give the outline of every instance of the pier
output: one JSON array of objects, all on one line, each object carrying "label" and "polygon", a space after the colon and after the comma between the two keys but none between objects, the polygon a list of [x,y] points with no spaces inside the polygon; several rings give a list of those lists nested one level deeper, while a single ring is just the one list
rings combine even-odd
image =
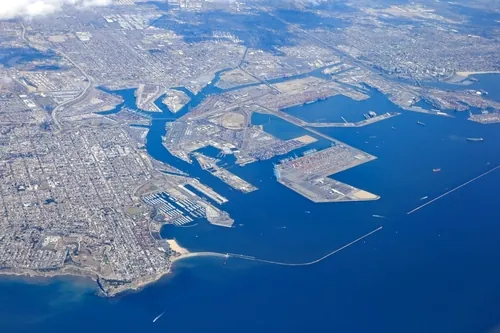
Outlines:
[{"label": "pier", "polygon": [[320,151],[308,154],[299,158],[283,161],[279,164],[275,166],[275,175],[279,183],[289,188],[312,201],[317,203],[349,201],[355,201],[378,200],[379,196],[332,179],[329,176],[368,162],[374,160],[374,156],[362,152],[354,148],[340,144],[337,144]]},{"label": "pier", "polygon": [[316,264],[345,249],[372,235],[373,234],[383,229],[383,227],[381,226],[356,239],[333,251],[332,251],[321,257],[307,262],[297,263],[290,263],[268,260],[262,259],[241,255],[232,254],[228,254],[229,257],[233,257],[241,259],[255,261],[263,263],[278,265],[285,266],[307,266]]},{"label": "pier", "polygon": [[226,260],[229,258],[234,258],[258,262],[267,264],[271,264],[283,266],[308,266],[316,264],[328,258],[353,245],[382,230],[384,228],[381,226],[377,228],[338,248],[316,259],[310,261],[297,263],[291,263],[262,259],[251,256],[241,254],[227,253],[207,252],[189,253],[175,258],[174,261],[192,257],[204,256],[226,258]]},{"label": "pier", "polygon": [[[201,183],[197,180],[196,179],[192,179],[187,182],[187,184],[192,186],[195,189],[201,193],[205,195],[220,205],[224,203],[228,202],[228,199],[223,196],[219,194],[209,187]],[[196,196],[196,195],[188,190],[185,186],[179,185],[178,186],[189,192],[194,196]]]},{"label": "pier", "polygon": [[263,109],[268,113],[276,116],[284,120],[293,124],[304,128],[309,127],[323,128],[334,127],[348,127],[350,128],[361,127],[400,115],[400,113],[394,112],[389,112],[385,113],[356,122],[349,122],[343,117],[341,117],[344,122],[309,122],[302,120],[283,111],[279,110],[273,110],[263,106],[264,105],[258,105],[262,111]]}]

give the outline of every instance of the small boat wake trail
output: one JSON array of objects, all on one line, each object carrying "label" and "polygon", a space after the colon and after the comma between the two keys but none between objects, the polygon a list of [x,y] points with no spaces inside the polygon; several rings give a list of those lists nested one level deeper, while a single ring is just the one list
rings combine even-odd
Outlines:
[{"label": "small boat wake trail", "polygon": [[433,199],[423,204],[408,212],[407,211],[407,215],[409,215],[440,199],[453,192],[483,177],[496,170],[500,168],[500,165],[497,166],[470,180],[452,189]]}]

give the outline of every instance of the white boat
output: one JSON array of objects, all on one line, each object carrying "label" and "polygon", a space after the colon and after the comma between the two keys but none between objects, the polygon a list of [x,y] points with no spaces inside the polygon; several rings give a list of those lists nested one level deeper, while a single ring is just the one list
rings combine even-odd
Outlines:
[{"label": "white boat", "polygon": [[154,318],[152,322],[154,323],[159,319],[162,317],[165,312],[166,311],[163,312],[156,317]]}]

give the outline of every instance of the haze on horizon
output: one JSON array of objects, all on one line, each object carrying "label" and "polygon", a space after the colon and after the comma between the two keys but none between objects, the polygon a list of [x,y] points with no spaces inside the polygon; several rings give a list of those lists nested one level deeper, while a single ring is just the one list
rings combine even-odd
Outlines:
[{"label": "haze on horizon", "polygon": [[90,7],[111,5],[112,0],[0,0],[0,20],[4,19],[23,18],[30,18],[48,15],[61,10],[65,6],[72,6],[83,9]]}]

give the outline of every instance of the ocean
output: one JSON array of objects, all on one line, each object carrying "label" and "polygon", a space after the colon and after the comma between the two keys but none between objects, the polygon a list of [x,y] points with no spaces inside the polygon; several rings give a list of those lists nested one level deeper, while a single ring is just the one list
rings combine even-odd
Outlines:
[{"label": "ocean", "polygon": [[[240,259],[194,258],[178,262],[170,275],[140,291],[130,292],[108,299],[97,296],[95,284],[85,280],[64,277],[49,280],[0,278],[0,327],[2,332],[278,332],[365,332],[396,333],[491,332],[500,326],[500,211],[496,209],[496,193],[500,184],[500,168],[408,215],[409,211],[499,165],[500,125],[482,125],[465,120],[463,116],[451,118],[406,112],[399,116],[361,128],[335,128],[322,131],[346,143],[377,156],[376,160],[338,174],[333,178],[381,196],[381,200],[369,202],[314,204],[276,182],[273,176],[272,164],[275,160],[250,164],[244,167],[232,166],[231,171],[258,187],[258,191],[245,195],[230,188],[195,165],[190,166],[175,159],[161,146],[161,137],[164,133],[164,121],[154,120],[148,135],[147,150],[153,157],[169,162],[203,181],[231,200],[222,207],[236,220],[234,228],[215,227],[202,220],[192,228],[167,227],[162,230],[163,237],[175,237],[181,245],[193,251],[231,252],[286,263],[309,262],[343,246],[381,226],[381,230],[314,265],[293,267],[253,262]],[[303,130],[268,115],[255,115],[252,121],[273,134],[286,138],[301,135]],[[380,110],[380,95],[363,103],[363,109]],[[484,142],[467,142],[465,137],[484,137]],[[322,104],[332,106],[330,101],[303,106],[304,110]],[[348,119],[351,108],[346,108],[341,114]],[[328,143],[320,141],[314,144],[319,149]],[[427,126],[419,126],[416,121],[423,121]],[[197,104],[202,99],[201,95],[194,99]],[[124,103],[133,103],[130,96]],[[162,313],[161,317],[153,323],[153,319]]]}]

